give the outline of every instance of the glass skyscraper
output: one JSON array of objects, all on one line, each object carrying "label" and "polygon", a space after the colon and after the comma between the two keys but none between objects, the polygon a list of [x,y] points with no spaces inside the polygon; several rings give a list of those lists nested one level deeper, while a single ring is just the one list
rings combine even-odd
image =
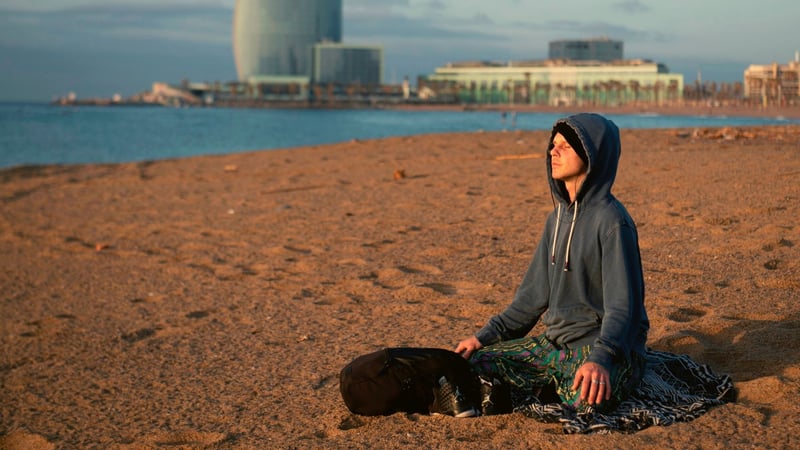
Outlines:
[{"label": "glass skyscraper", "polygon": [[584,60],[610,61],[623,59],[623,42],[604,38],[594,38],[596,39],[572,40],[565,40],[551,41],[549,44],[549,59]]},{"label": "glass skyscraper", "polygon": [[234,8],[233,27],[233,50],[239,81],[247,81],[253,77],[311,77],[311,68],[312,47],[319,42],[341,42],[342,26],[342,0],[237,0]]},{"label": "glass skyscraper", "polygon": [[313,46],[312,80],[316,83],[332,83],[377,85],[382,83],[383,73],[383,49],[377,46],[347,45],[339,43],[320,43]]}]

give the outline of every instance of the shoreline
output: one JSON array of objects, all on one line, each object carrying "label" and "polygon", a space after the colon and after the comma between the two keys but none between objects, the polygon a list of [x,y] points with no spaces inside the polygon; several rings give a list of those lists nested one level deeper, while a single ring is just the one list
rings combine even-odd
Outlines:
[{"label": "shoreline", "polygon": [[652,105],[628,105],[612,107],[580,107],[528,105],[416,105],[410,106],[399,105],[383,108],[386,109],[405,109],[463,111],[481,111],[545,113],[558,113],[567,114],[579,112],[595,112],[600,114],[617,115],[638,115],[653,114],[666,116],[753,117],[782,118],[792,120],[800,120],[800,106],[792,107],[769,107],[765,108],[742,105],[701,106],[689,105],[680,106],[666,105],[662,106]]},{"label": "shoreline", "polygon": [[[487,111],[529,113],[559,113],[566,114],[578,112],[595,112],[608,115],[623,114],[627,115],[650,114],[669,116],[750,117],[782,118],[792,120],[800,120],[800,106],[758,106],[743,104],[728,104],[710,105],[706,103],[698,104],[686,102],[682,105],[629,104],[616,106],[600,106],[584,105],[559,106],[512,104],[454,104],[389,102],[381,101],[371,102],[367,100],[359,102],[342,101],[325,103],[310,103],[306,101],[282,101],[278,102],[260,101],[228,101],[211,104],[185,105],[181,107],[202,108],[291,109],[334,109],[338,110],[357,109],[429,111]],[[85,99],[72,102],[49,102],[54,106],[137,107],[151,106],[160,107],[172,107],[157,103],[135,102],[115,102],[105,99]]]},{"label": "shoreline", "polygon": [[[252,139],[242,144],[237,139],[244,128],[219,128],[209,132],[227,141],[227,145],[210,146],[186,144],[187,133],[176,134],[181,151],[158,151],[162,146],[152,145],[139,149],[130,145],[121,150],[105,152],[104,148],[119,149],[116,133],[103,140],[88,138],[104,135],[101,130],[74,137],[73,141],[87,140],[83,148],[90,149],[85,155],[47,159],[38,155],[48,155],[50,147],[43,146],[41,138],[31,139],[31,148],[11,151],[13,143],[7,147],[0,169],[24,166],[88,164],[100,161],[112,163],[162,160],[192,156],[191,150],[203,154],[212,154],[225,148],[238,148],[234,152],[264,149],[297,148],[306,145],[318,145],[391,136],[421,136],[429,133],[476,132],[493,131],[517,132],[534,130],[550,120],[549,115],[564,115],[579,111],[553,107],[530,107],[522,109],[502,107],[415,106],[405,106],[381,109],[374,116],[381,123],[374,127],[360,127],[359,120],[372,121],[373,112],[365,109],[348,114],[352,109],[316,113],[312,111],[285,112],[281,109],[263,112],[282,124],[281,128],[304,137],[314,137],[318,142],[303,139],[302,143],[279,134],[274,141],[271,137]],[[800,123],[800,118],[778,120],[767,116],[785,110],[760,110],[726,107],[710,111],[692,107],[666,107],[658,109],[632,107],[597,110],[608,115],[621,114],[619,125],[626,121],[634,127],[649,127],[653,129],[680,129],[685,133],[693,133],[704,128],[720,129],[747,126],[746,122],[771,122],[762,126],[782,126]],[[339,111],[344,117],[358,116],[347,121],[351,126],[323,136],[312,134],[315,126],[324,126],[323,117],[339,116]],[[44,108],[59,116],[77,113],[83,117],[95,110],[89,107],[59,110],[45,104],[32,103],[30,108]],[[204,112],[187,108],[181,114],[204,117],[209,113],[229,117],[240,117],[235,108]],[[18,117],[19,126],[25,126],[24,106],[5,108]],[[106,111],[109,116],[133,114],[125,105]],[[173,116],[175,111],[171,109],[153,109],[150,117]],[[424,111],[441,111],[446,121],[425,118]],[[255,123],[260,114],[255,110],[252,114],[247,113],[242,117]],[[297,115],[309,119],[297,122],[286,120]],[[162,142],[168,141],[172,134],[164,132]],[[394,126],[394,116],[406,126]],[[32,155],[25,161],[15,155]],[[727,115],[726,119],[715,119],[716,114]],[[118,143],[138,142],[135,138]],[[471,112],[477,112],[479,116],[469,117]],[[426,130],[435,127],[451,129]],[[736,115],[750,118],[739,120]],[[296,133],[301,128],[309,132]],[[704,111],[712,115],[698,115]],[[309,128],[308,123],[318,124]],[[759,112],[764,118],[756,117]]]}]

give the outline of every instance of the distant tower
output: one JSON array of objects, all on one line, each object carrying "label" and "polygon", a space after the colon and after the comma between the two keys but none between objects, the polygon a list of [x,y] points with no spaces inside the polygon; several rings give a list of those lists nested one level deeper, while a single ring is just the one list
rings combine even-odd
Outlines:
[{"label": "distant tower", "polygon": [[233,24],[233,48],[238,77],[239,81],[245,81],[254,76],[310,76],[312,51],[314,44],[322,41],[341,42],[342,20],[342,0],[237,0],[234,7]]},{"label": "distant tower", "polygon": [[610,61],[623,59],[623,41],[612,40],[606,37],[599,38],[574,40],[559,40],[549,42],[549,59],[587,60]]}]

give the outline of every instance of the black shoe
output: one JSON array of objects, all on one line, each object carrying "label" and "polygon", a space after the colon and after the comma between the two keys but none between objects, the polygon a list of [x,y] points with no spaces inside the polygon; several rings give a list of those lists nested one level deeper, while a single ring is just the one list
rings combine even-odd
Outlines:
[{"label": "black shoe", "polygon": [[438,387],[434,389],[434,401],[430,412],[434,413],[445,414],[460,418],[478,416],[478,411],[474,403],[468,397],[469,392],[452,383],[444,376],[441,376],[438,381]]},{"label": "black shoe", "polygon": [[479,376],[481,397],[481,410],[483,415],[489,415],[504,414],[512,412],[512,406],[509,387],[496,378],[490,380]]}]

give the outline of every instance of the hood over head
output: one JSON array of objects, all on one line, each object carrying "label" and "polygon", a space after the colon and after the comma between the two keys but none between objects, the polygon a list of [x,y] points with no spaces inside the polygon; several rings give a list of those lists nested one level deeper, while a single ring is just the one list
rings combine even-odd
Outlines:
[{"label": "hood over head", "polygon": [[563,182],[553,179],[552,172],[550,151],[553,147],[553,139],[556,133],[561,133],[587,165],[587,175],[576,196],[576,201],[582,203],[591,202],[593,198],[603,197],[609,193],[615,179],[621,150],[619,129],[612,121],[600,115],[592,113],[581,113],[557,120],[551,132],[546,159],[548,177],[551,191],[560,203],[570,203],[568,194]]}]

